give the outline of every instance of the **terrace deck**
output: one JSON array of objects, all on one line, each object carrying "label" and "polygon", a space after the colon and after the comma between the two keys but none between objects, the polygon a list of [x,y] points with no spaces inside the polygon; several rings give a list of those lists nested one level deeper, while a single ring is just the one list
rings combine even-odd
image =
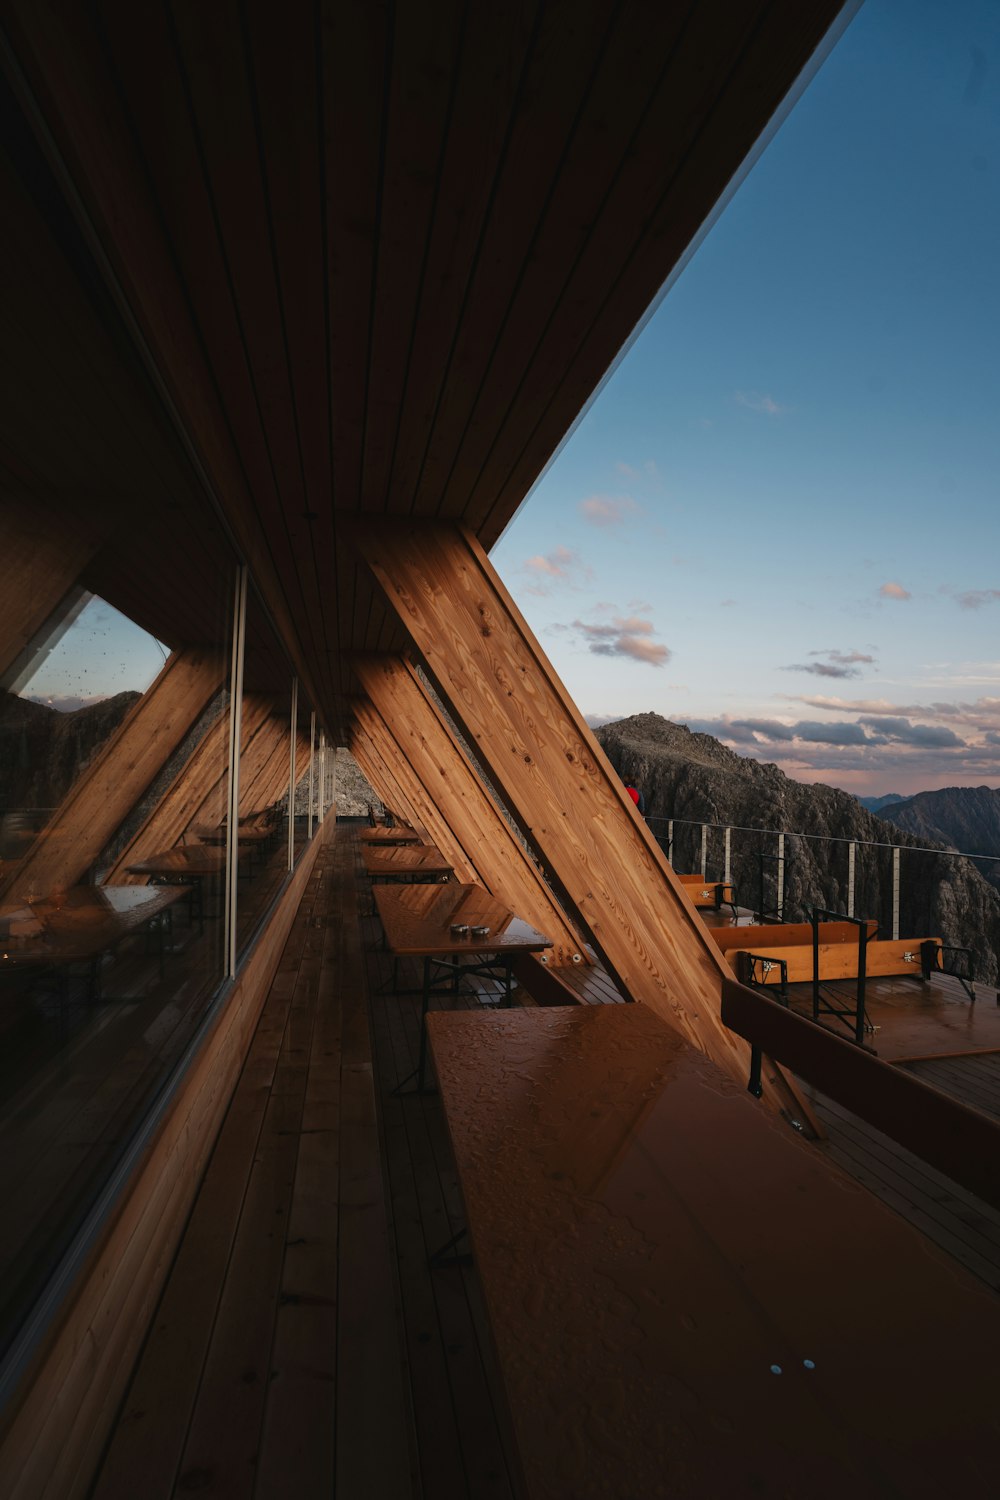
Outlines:
[{"label": "terrace deck", "polygon": [[[866,1041],[880,1057],[890,1062],[1000,1053],[1000,1007],[996,989],[977,983],[974,1003],[957,979],[945,974],[935,974],[925,982],[909,977],[870,978],[866,983],[865,1002],[869,1022],[876,1028]],[[856,993],[854,980],[824,982],[821,989],[825,999],[853,1012]],[[789,985],[790,1007],[802,1014],[812,1014],[812,992],[810,984]],[[828,1015],[820,1017],[823,1024],[841,1035],[848,1035],[853,1028]]]},{"label": "terrace deck", "polygon": [[[426,1259],[464,1225],[463,1206],[438,1096],[393,1098],[390,1090],[416,1066],[420,997],[396,994],[416,982],[416,964],[394,963],[381,945],[378,918],[359,914],[366,889],[357,830],[340,830],[319,858],[93,1492],[93,1500],[167,1499],[197,1490],[238,1499],[376,1496],[511,1500],[517,1492],[508,1420],[477,1276],[466,1265],[430,1272]],[[1000,1285],[1000,1217],[835,1106],[817,1100],[831,1135],[820,1148],[995,1289]],[[590,1003],[612,1003],[618,995],[597,965],[566,974]],[[464,992],[433,1003],[475,1008],[482,997]]]}]

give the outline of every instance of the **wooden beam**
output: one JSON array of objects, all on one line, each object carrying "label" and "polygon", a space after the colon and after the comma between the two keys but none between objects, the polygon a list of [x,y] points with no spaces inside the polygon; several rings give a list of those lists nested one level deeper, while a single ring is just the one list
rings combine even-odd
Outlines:
[{"label": "wooden beam", "polygon": [[216,651],[192,649],[172,655],[154,682],[135,705],[98,755],[72,786],[63,803],[11,877],[5,893],[21,899],[44,895],[58,886],[75,884],[96,860],[122,822],[177,749],[191,727],[226,680],[227,664]]},{"label": "wooden beam", "polygon": [[30,647],[78,580],[81,570],[94,550],[93,544],[62,525],[45,526],[37,501],[28,507],[5,494],[0,512],[0,544],[4,581],[0,596],[0,681],[30,667]]},{"label": "wooden beam", "polygon": [[411,764],[406,751],[396,740],[391,729],[373,703],[361,701],[355,707],[356,720],[367,730],[369,738],[414,811],[419,822],[433,844],[453,867],[457,878],[464,883],[480,883],[476,868],[460,835],[449,822],[424,784],[417,769]]},{"label": "wooden beam", "polygon": [[429,840],[430,835],[396,783],[364,726],[352,715],[350,730],[350,749],[370,784],[384,806],[398,818],[403,820]]},{"label": "wooden beam", "polygon": [[[229,714],[223,709],[165,794],[108,872],[105,884],[145,883],[148,877],[128,875],[128,866],[176,845],[192,826],[219,824],[223,814],[228,761]],[[247,697],[243,709],[243,734],[256,732],[269,711],[268,707]],[[211,820],[204,809],[221,808]]]},{"label": "wooden beam", "polygon": [[514,814],[557,888],[624,992],[651,1007],[745,1087],[748,1074],[748,1048],[720,1019],[722,981],[732,976],[635,806],[472,533],[447,523],[402,523],[358,530],[357,541],[393,609],[410,634],[438,690]]},{"label": "wooden beam", "polygon": [[356,674],[416,775],[466,853],[480,883],[519,916],[554,941],[550,961],[555,966],[586,962],[583,942],[545,882],[543,874],[498,807],[451,732],[447,722],[414,667],[401,657],[366,657],[354,660]]}]

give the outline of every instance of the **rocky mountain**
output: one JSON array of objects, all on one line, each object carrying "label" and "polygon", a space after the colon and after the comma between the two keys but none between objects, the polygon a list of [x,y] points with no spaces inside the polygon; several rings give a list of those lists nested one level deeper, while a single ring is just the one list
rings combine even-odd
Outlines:
[{"label": "rocky mountain", "polygon": [[[939,843],[971,854],[1000,856],[1000,789],[981,787],[953,787],[921,793],[884,809],[882,816],[923,843]],[[1000,860],[988,860],[979,866],[982,874],[994,885],[1000,887]]]},{"label": "rocky mountain", "polygon": [[[856,843],[855,914],[877,919],[884,934],[892,931],[892,845],[900,846],[900,934],[905,937],[939,936],[947,943],[975,949],[977,977],[996,984],[1000,951],[1000,894],[966,861],[918,849],[929,842],[905,833],[865,809],[853,795],[824,785],[805,785],[792,780],[776,767],[741,756],[710,736],[692,732],[651,712],[619,721],[594,731],[621,778],[643,790],[650,827],[664,841],[668,819],[674,819],[673,865],[682,872],[699,869],[702,822],[731,827],[733,877],[741,905],[758,905],[760,872],[764,872],[764,905],[775,903],[774,865],[755,856],[775,856],[777,839],[769,830],[796,830],[785,837],[785,918],[799,920],[805,906],[814,904],[836,911],[847,911],[849,845]],[[723,874],[723,833],[711,831],[708,844],[708,875]]]},{"label": "rocky mountain", "polygon": [[881,796],[871,797],[858,797],[857,800],[869,811],[875,813],[881,813],[884,808],[892,804],[907,800],[900,794],[890,793]]},{"label": "rocky mountain", "polygon": [[881,814],[885,819],[919,839],[935,841],[969,853],[1000,855],[1000,789],[981,787],[953,787],[921,793],[885,808]]}]

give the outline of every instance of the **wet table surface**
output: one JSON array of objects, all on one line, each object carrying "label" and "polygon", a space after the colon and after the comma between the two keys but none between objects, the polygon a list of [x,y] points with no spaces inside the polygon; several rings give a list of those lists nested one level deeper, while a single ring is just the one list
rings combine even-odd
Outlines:
[{"label": "wet table surface", "polygon": [[429,846],[418,847],[400,846],[393,847],[365,846],[362,851],[365,868],[369,876],[402,878],[415,875],[438,877],[452,874],[453,867],[436,848]]},{"label": "wet table surface", "polygon": [[420,835],[411,829],[403,828],[388,828],[380,826],[373,828],[363,829],[360,835],[361,843],[376,846],[410,845],[417,846],[422,842]]},{"label": "wet table surface", "polygon": [[533,1497],[799,1497],[993,1495],[1000,1437],[995,1396],[1000,1303],[914,1230],[821,1157],[641,1005],[430,1014],[431,1045],[466,1204],[469,1231],[504,1375],[528,1492]]},{"label": "wet table surface", "polygon": [[75,887],[16,909],[4,908],[0,915],[0,925],[29,916],[40,924],[42,931],[25,937],[5,936],[0,942],[4,959],[14,967],[32,964],[68,963],[90,958],[113,946],[188,895],[188,888],[179,885],[166,888],[131,886]]},{"label": "wet table surface", "polygon": [[[482,887],[472,884],[414,885],[398,888],[378,887],[373,892],[389,950],[401,956],[419,956],[535,952],[551,947],[551,941],[514,914]],[[489,935],[484,938],[454,938],[450,931],[452,924],[489,927]]]}]

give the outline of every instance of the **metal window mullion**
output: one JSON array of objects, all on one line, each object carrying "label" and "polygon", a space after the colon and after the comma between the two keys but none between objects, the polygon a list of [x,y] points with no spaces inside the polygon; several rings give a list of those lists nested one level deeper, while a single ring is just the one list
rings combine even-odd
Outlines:
[{"label": "metal window mullion", "polygon": [[326,778],[326,739],[325,730],[321,730],[319,744],[319,770],[318,819],[321,824],[325,816]]},{"label": "metal window mullion", "polygon": [[295,798],[295,776],[297,756],[298,683],[297,677],[293,677],[291,694],[288,809],[288,871],[294,868]]},{"label": "metal window mullion", "polygon": [[248,571],[246,565],[239,565],[237,572],[232,644],[228,795],[224,912],[225,923],[224,930],[225,974],[228,979],[236,976],[237,869],[239,814],[239,774],[241,745],[247,587]]},{"label": "metal window mullion", "polygon": [[316,718],[315,712],[312,711],[310,721],[310,752],[308,780],[308,801],[307,838],[311,841],[314,831],[314,806],[315,784]]}]

